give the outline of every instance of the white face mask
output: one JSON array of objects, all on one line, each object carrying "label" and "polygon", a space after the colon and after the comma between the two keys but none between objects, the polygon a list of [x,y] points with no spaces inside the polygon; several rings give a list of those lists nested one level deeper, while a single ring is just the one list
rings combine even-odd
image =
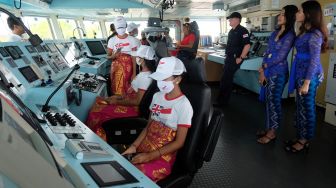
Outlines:
[{"label": "white face mask", "polygon": [[126,28],[117,28],[116,31],[118,35],[124,35],[126,32]]},{"label": "white face mask", "polygon": [[142,59],[138,57],[136,57],[136,63],[139,67],[141,65],[142,61]]},{"label": "white face mask", "polygon": [[157,81],[157,85],[160,91],[164,93],[170,93],[174,88],[174,86],[173,81]]}]

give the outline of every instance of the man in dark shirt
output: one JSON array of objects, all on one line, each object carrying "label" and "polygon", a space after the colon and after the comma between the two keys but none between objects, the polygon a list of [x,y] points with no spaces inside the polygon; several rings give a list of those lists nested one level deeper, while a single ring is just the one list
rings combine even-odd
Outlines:
[{"label": "man in dark shirt", "polygon": [[249,34],[247,29],[240,25],[241,19],[241,14],[237,12],[233,12],[230,16],[227,17],[232,28],[229,32],[226,50],[226,55],[224,68],[223,73],[220,84],[220,93],[218,99],[218,103],[220,106],[224,106],[228,104],[232,90],[233,83],[233,79],[235,72],[239,69],[241,64],[246,57],[250,48],[250,43]]}]

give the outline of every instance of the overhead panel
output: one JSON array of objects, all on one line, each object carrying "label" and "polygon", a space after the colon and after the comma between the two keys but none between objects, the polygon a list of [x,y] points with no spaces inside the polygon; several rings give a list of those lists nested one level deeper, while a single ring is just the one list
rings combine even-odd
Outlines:
[{"label": "overhead panel", "polygon": [[50,6],[51,9],[96,9],[119,8],[149,8],[149,6],[138,1],[134,0],[83,0],[53,0]]}]

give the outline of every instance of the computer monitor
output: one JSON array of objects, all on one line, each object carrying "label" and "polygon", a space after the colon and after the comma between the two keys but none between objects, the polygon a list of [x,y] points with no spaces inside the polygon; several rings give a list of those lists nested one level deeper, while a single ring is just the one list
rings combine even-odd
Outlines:
[{"label": "computer monitor", "polygon": [[266,51],[268,46],[266,45],[268,44],[264,43],[262,44],[261,45],[261,46],[257,52],[257,56],[262,57],[263,57]]},{"label": "computer monitor", "polygon": [[29,83],[34,82],[34,81],[39,79],[37,75],[30,66],[25,66],[27,67],[23,67],[19,68],[19,70],[21,73],[26,79]]},{"label": "computer monitor", "polygon": [[31,53],[36,53],[36,51],[35,47],[31,46],[33,45],[28,45],[26,46],[25,46],[28,52]]},{"label": "computer monitor", "polygon": [[19,53],[20,52],[17,52],[14,46],[6,46],[5,48],[8,53],[9,51],[10,56],[15,60],[22,58],[21,57]]},{"label": "computer monitor", "polygon": [[67,62],[70,68],[71,67],[75,65],[77,61],[75,61],[76,59],[75,55],[76,53],[76,48],[73,42],[69,42],[67,43],[60,43],[56,44],[56,48],[57,47],[59,51]]},{"label": "computer monitor", "polygon": [[105,49],[101,41],[86,41],[86,43],[93,57],[94,56],[107,54],[106,53]]},{"label": "computer monitor", "polygon": [[48,50],[52,53],[58,52],[57,51],[57,49],[55,45],[51,43],[45,45],[50,49]]},{"label": "computer monitor", "polygon": [[161,27],[161,19],[159,18],[153,17],[149,17],[148,20],[147,26],[150,27]]},{"label": "computer monitor", "polygon": [[98,185],[99,187],[103,187],[117,185],[133,183],[135,183],[139,181],[134,177],[116,161],[107,161],[105,162],[97,162],[81,163],[81,164],[88,173]]},{"label": "computer monitor", "polygon": [[6,48],[0,47],[0,53],[3,57],[7,57],[10,56],[6,50],[4,49]]}]

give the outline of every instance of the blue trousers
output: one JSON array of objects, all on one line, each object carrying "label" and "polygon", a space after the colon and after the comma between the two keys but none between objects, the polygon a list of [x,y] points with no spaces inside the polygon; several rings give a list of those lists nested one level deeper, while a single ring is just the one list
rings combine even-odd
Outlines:
[{"label": "blue trousers", "polygon": [[265,87],[265,95],[266,101],[265,99],[266,107],[266,129],[277,129],[279,126],[281,122],[281,118],[282,114],[281,105],[282,94],[287,80],[287,75],[277,75],[267,79],[267,83]]},{"label": "blue trousers", "polygon": [[309,140],[313,138],[315,132],[316,124],[316,109],[315,100],[317,88],[320,82],[319,81],[318,77],[317,76],[312,79],[311,80],[309,87],[308,93],[305,95],[299,95],[298,92],[298,88],[302,86],[304,81],[305,80],[297,80],[296,83],[296,123],[295,127],[297,128],[297,138],[300,139],[304,139]]}]

